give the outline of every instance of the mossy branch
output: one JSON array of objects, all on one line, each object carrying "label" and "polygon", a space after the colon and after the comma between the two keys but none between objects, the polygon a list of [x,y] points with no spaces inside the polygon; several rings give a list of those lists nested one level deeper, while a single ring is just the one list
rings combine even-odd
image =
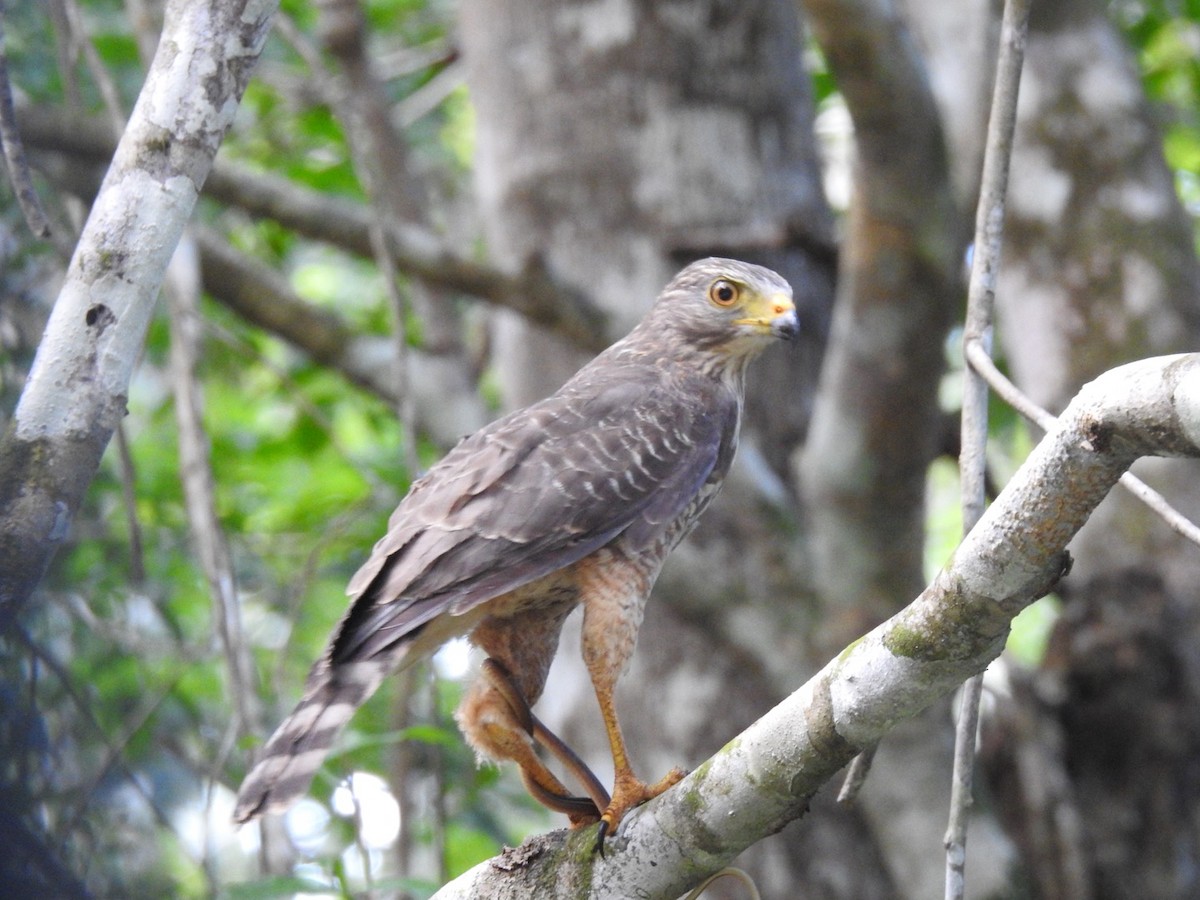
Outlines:
[{"label": "mossy branch", "polygon": [[469,871],[436,894],[437,900],[563,896],[597,898],[675,897],[725,865],[742,850],[803,814],[812,796],[860,750],[874,744],[897,722],[923,710],[974,673],[982,671],[1002,650],[1013,616],[1053,588],[1069,569],[1067,544],[1131,463],[1142,455],[1200,457],[1200,354],[1150,359],[1111,370],[1082,390],[933,581],[909,606],[850,646],[807,683],[730,742],[674,788],[629,815],[603,859],[591,853],[596,839],[592,829],[539,836]]}]

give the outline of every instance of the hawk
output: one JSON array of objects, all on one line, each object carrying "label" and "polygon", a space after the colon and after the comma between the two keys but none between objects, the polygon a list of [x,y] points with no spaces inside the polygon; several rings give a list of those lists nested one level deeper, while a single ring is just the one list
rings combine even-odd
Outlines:
[{"label": "hawk", "polygon": [[[574,827],[599,821],[598,849],[629,809],[661,793],[684,776],[677,768],[655,784],[643,783],[632,772],[614,703],[615,685],[630,661],[650,591],[669,553],[690,530],[722,484],[736,450],[747,366],[769,343],[794,337],[799,326],[789,284],[769,268],[711,257],[688,265],[668,284],[638,327],[579,371],[555,395],[501,418],[463,440],[416,482],[389,520],[388,530],[347,587],[352,604],[310,674],[298,706],[269,739],[240,789],[234,818],[239,822],[282,809],[303,795],[342,727],[388,675],[429,655],[450,638],[465,635],[487,655],[479,678],[467,689],[455,717],[479,757],[515,762],[530,793],[544,805],[567,814]],[[565,617],[577,606],[583,607],[582,654],[593,684],[614,761],[615,781],[611,797],[578,757],[529,710],[542,694]],[[587,797],[573,796],[535,751],[540,744],[582,781]]]}]

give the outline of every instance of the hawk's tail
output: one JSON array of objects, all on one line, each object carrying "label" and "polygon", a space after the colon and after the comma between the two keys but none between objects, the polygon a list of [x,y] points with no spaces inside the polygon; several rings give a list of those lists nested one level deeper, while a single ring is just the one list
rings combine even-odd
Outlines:
[{"label": "hawk's tail", "polygon": [[263,748],[256,763],[245,778],[239,791],[234,816],[236,822],[243,823],[263,814],[282,811],[305,793],[336,738],[358,707],[371,696],[395,665],[377,661],[342,663],[332,666],[323,661],[310,674],[304,695],[290,716],[279,726]]}]

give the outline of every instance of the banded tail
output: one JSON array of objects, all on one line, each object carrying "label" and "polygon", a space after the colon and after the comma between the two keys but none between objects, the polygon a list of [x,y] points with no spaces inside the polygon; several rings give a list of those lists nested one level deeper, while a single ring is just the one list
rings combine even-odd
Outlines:
[{"label": "banded tail", "polygon": [[267,813],[281,812],[306,793],[311,782],[337,737],[360,705],[366,701],[395,667],[395,662],[377,660],[331,665],[323,659],[310,674],[304,695],[294,710],[276,730],[263,748],[256,763],[245,778],[239,791],[233,818],[239,824]]}]

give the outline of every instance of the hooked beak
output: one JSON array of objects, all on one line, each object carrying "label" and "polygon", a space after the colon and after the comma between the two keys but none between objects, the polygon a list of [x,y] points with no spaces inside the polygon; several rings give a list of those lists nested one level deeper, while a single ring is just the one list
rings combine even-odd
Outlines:
[{"label": "hooked beak", "polygon": [[737,320],[735,324],[755,326],[769,332],[772,336],[786,340],[792,340],[799,332],[799,322],[793,300],[782,292],[764,298],[753,312],[758,314]]}]

